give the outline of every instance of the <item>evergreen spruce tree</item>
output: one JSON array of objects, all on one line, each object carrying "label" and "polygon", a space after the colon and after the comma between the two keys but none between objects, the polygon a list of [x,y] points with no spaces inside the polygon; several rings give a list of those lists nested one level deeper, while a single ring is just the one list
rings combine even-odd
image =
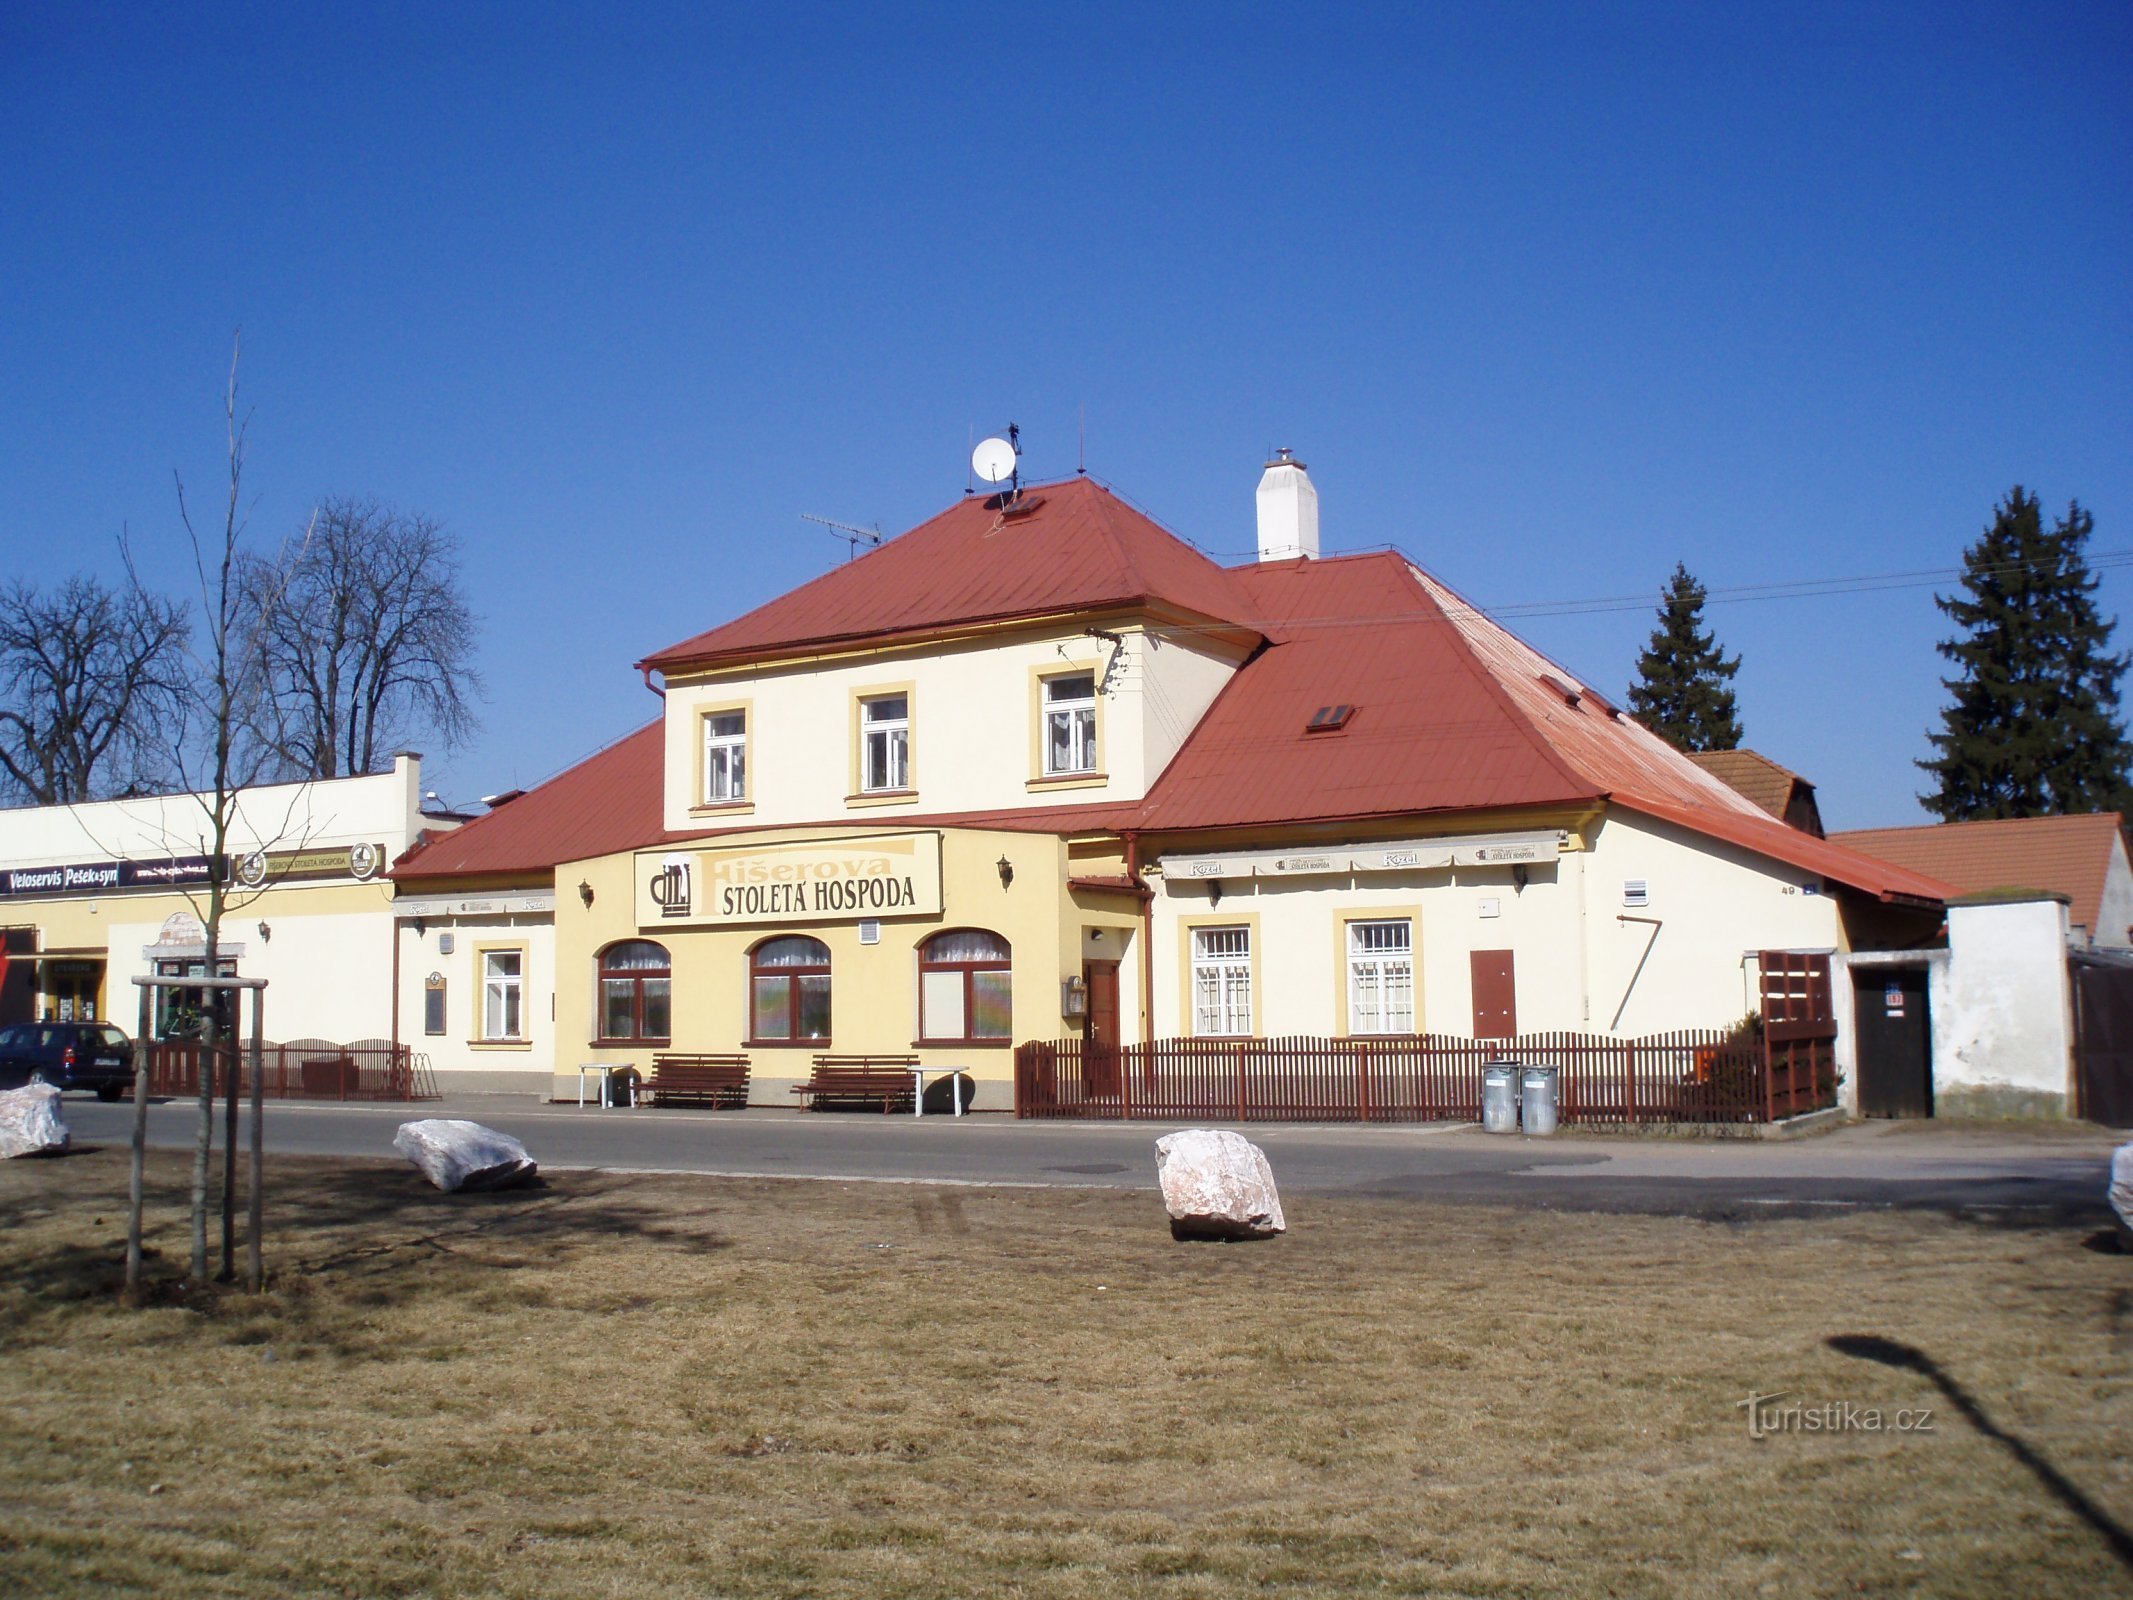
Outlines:
[{"label": "evergreen spruce tree", "polygon": [[1639,681],[1629,688],[1629,709],[1641,723],[1686,752],[1737,749],[1743,737],[1730,682],[1739,670],[1740,657],[1726,658],[1711,632],[1703,627],[1702,611],[1708,592],[1679,562],[1663,595],[1656,627],[1638,662]]},{"label": "evergreen spruce tree", "polygon": [[1937,756],[1916,763],[1937,780],[1937,792],[1919,797],[1924,807],[1946,821],[2019,817],[2126,808],[2132,750],[2119,714],[2120,681],[2130,658],[2107,651],[2117,619],[2100,616],[2085,549],[2094,519],[2076,503],[2047,531],[2036,499],[2017,485],[2000,506],[1992,525],[1965,552],[1961,596],[1936,596],[1936,604],[1963,632],[1937,646],[1959,674],[1942,682],[1954,700],[1942,713],[1942,731],[1928,734]]}]

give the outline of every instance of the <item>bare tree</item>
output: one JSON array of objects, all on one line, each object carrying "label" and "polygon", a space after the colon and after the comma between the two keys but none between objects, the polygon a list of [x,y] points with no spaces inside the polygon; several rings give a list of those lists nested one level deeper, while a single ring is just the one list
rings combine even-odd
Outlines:
[{"label": "bare tree", "polygon": [[246,575],[246,586],[261,601],[260,646],[268,724],[260,732],[275,748],[284,777],[332,778],[380,771],[396,750],[434,735],[446,750],[462,748],[475,729],[480,680],[472,665],[476,621],[461,591],[458,543],[437,521],[364,500],[342,498],[321,504],[306,540],[278,566],[258,561]]},{"label": "bare tree", "polygon": [[181,719],[188,627],[183,607],[132,584],[116,592],[94,577],[74,577],[43,593],[19,581],[0,591],[0,786],[40,805],[76,804],[152,784],[169,775],[160,751]]},{"label": "bare tree", "polygon": [[[201,810],[199,833],[187,841],[198,848],[209,865],[205,887],[185,892],[204,924],[204,974],[219,976],[224,919],[260,893],[235,881],[227,866],[245,792],[265,779],[276,752],[253,735],[266,693],[264,623],[280,606],[274,576],[301,557],[301,551],[261,567],[243,548],[247,517],[241,494],[248,421],[239,412],[240,339],[235,341],[224,401],[227,442],[227,484],[221,507],[223,526],[204,540],[192,516],[182,477],[174,473],[179,512],[193,559],[202,619],[192,647],[187,726],[173,751],[178,772]],[[219,1003],[204,1007],[198,1126],[192,1184],[191,1278],[202,1282],[207,1274],[207,1201],[213,1134],[214,1065],[221,1053],[223,1019]],[[224,1278],[235,1275],[231,1203],[234,1187],[235,1079],[231,1077],[230,1148],[224,1183]],[[251,831],[260,849],[270,843],[256,823]],[[263,571],[270,586],[262,593],[252,587]]]}]

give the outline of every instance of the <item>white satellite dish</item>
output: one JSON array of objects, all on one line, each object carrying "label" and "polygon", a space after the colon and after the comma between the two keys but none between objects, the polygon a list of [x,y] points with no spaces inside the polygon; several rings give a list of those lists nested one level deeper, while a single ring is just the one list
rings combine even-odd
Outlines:
[{"label": "white satellite dish", "polygon": [[1007,439],[989,436],[975,447],[972,458],[972,467],[977,476],[988,483],[1001,483],[1015,474],[1017,462],[1017,451]]}]

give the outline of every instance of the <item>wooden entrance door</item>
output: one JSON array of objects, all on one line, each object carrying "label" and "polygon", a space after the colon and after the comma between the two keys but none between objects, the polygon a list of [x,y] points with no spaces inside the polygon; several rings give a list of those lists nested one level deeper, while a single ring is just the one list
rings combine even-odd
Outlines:
[{"label": "wooden entrance door", "polygon": [[1853,974],[1860,1113],[1870,1117],[1926,1117],[1933,1114],[1926,971],[1918,968],[1855,968]]},{"label": "wooden entrance door", "polygon": [[1473,1006],[1473,1037],[1477,1039],[1506,1039],[1515,1037],[1517,1032],[1513,951],[1507,950],[1476,950],[1470,955]]},{"label": "wooden entrance door", "polygon": [[1088,1005],[1083,1024],[1085,1091],[1091,1095],[1115,1096],[1120,1092],[1119,963],[1114,961],[1087,960],[1082,967]]},{"label": "wooden entrance door", "polygon": [[2076,1020],[2077,1116],[2111,1127],[2133,1127],[2133,969],[2085,959],[2072,964]]}]

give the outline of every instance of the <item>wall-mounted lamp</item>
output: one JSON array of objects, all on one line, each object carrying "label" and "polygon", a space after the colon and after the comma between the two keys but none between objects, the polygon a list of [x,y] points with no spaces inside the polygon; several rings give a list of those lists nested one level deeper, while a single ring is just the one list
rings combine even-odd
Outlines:
[{"label": "wall-mounted lamp", "polygon": [[1223,888],[1221,880],[1210,880],[1210,892],[1209,896],[1211,908],[1218,907],[1223,896]]},{"label": "wall-mounted lamp", "polygon": [[418,938],[423,937],[426,931],[425,918],[417,917],[412,920],[412,928]]},{"label": "wall-mounted lamp", "polygon": [[1014,868],[1012,862],[1003,854],[996,864],[997,869],[1003,889],[1009,888],[1014,877]]},{"label": "wall-mounted lamp", "polygon": [[1512,873],[1516,892],[1522,892],[1529,882],[1529,868],[1524,864],[1513,864]]},{"label": "wall-mounted lamp", "polygon": [[1105,937],[1105,931],[1099,928],[1091,931],[1090,936],[1091,942],[1096,943],[1100,943],[1104,941]]},{"label": "wall-mounted lamp", "polygon": [[588,881],[582,879],[578,887],[578,892],[583,903],[588,909],[595,903],[595,891]]},{"label": "wall-mounted lamp", "polygon": [[258,933],[263,943],[271,941],[272,933],[270,925],[262,920],[258,925]]},{"label": "wall-mounted lamp", "polygon": [[1085,980],[1078,975],[1062,979],[1062,1016],[1067,1017],[1081,1017],[1087,1014],[1087,989]]}]

